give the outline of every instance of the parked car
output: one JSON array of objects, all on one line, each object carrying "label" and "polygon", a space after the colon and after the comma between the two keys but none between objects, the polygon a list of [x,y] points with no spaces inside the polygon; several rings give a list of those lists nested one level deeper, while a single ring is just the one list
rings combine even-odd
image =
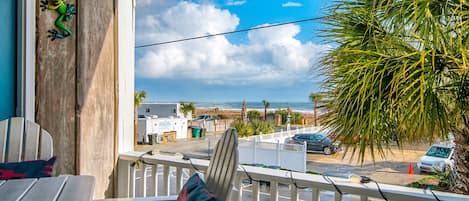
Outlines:
[{"label": "parked car", "polygon": [[338,141],[334,141],[328,134],[322,133],[302,133],[300,134],[296,134],[292,137],[285,140],[286,145],[287,144],[304,144],[305,141],[307,145],[307,150],[308,152],[312,151],[316,152],[318,151],[322,152],[327,155],[337,152],[339,149],[339,143]]},{"label": "parked car", "polygon": [[203,114],[196,117],[196,118],[191,121],[196,121],[211,120],[217,120],[218,118],[219,117],[215,117],[208,114]]},{"label": "parked car", "polygon": [[433,144],[428,150],[425,155],[421,157],[417,164],[417,165],[421,172],[434,172],[435,170],[444,172],[449,167],[453,164],[451,158],[453,154],[454,146],[453,144],[449,143],[447,144]]}]

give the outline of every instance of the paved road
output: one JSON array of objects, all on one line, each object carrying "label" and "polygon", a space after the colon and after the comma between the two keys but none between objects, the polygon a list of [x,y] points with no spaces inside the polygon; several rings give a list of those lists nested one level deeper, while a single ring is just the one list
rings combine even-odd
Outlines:
[{"label": "paved road", "polygon": [[[338,173],[342,175],[350,173],[358,175],[366,175],[379,182],[384,183],[400,185],[404,185],[420,179],[429,175],[422,175],[417,171],[416,163],[420,157],[424,154],[427,145],[421,145],[417,146],[408,146],[401,150],[394,148],[388,153],[385,158],[376,156],[374,162],[368,153],[363,164],[357,163],[355,158],[351,158],[351,154],[345,154],[341,152],[331,155],[326,155],[319,153],[308,154],[307,159],[307,169],[315,172],[332,174],[333,175]],[[204,138],[188,140],[180,140],[166,144],[148,145],[138,145],[136,148],[137,151],[144,151],[153,150],[162,153],[181,153],[193,158],[208,158],[209,153],[213,148],[220,135],[204,137]],[[408,176],[409,163],[413,166],[414,174]]]}]

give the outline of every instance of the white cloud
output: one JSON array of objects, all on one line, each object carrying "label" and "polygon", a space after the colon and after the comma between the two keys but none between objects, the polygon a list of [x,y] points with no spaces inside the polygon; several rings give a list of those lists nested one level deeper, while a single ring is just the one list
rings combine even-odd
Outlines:
[{"label": "white cloud", "polygon": [[[164,45],[138,49],[137,54],[136,72],[139,77],[178,79],[178,78],[198,80],[213,85],[237,85],[261,83],[281,83],[287,85],[308,79],[309,71],[316,62],[320,54],[331,47],[314,44],[310,42],[304,43],[294,38],[300,31],[300,26],[291,24],[285,26],[256,30],[248,32],[248,42],[244,44],[233,44],[224,36],[219,36]],[[155,42],[159,42],[230,31],[234,31],[239,23],[239,18],[226,10],[222,10],[211,5],[202,5],[189,2],[181,2],[157,15],[147,15],[141,19],[137,19],[137,45]]]},{"label": "white cloud", "polygon": [[287,3],[283,3],[282,6],[283,7],[300,7],[303,5],[301,3],[295,2],[285,2]]},{"label": "white cloud", "polygon": [[239,6],[244,4],[248,1],[244,0],[237,0],[239,1],[235,0],[228,0],[226,4],[226,5],[231,6]]}]

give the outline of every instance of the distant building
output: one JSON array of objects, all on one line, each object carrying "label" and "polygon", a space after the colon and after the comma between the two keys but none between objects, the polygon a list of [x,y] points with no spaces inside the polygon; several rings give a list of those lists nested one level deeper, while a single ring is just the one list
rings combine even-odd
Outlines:
[{"label": "distant building", "polygon": [[139,106],[138,109],[139,120],[138,125],[138,142],[146,143],[151,142],[149,136],[153,136],[158,143],[165,132],[176,131],[176,138],[186,138],[187,134],[187,120],[184,115],[181,111],[181,105],[178,103],[144,103]]},{"label": "distant building", "polygon": [[169,117],[178,118],[184,118],[184,114],[180,111],[181,105],[178,103],[144,103],[139,106],[138,111],[139,116],[155,116],[155,115],[160,118],[171,118]]}]

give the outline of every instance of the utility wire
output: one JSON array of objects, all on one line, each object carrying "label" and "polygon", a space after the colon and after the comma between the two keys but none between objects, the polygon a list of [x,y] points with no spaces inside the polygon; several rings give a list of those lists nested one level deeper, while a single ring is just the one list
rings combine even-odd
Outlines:
[{"label": "utility wire", "polygon": [[268,28],[290,24],[299,23],[316,20],[321,19],[319,18],[307,18],[309,19],[305,19],[293,21],[269,25],[255,27],[227,32],[220,33],[194,37],[186,38],[175,40],[148,44],[135,46],[135,48],[143,48],[153,46],[157,46],[167,44],[180,42],[205,38],[222,35],[232,34],[234,33],[245,32],[253,30],[263,29]]}]

